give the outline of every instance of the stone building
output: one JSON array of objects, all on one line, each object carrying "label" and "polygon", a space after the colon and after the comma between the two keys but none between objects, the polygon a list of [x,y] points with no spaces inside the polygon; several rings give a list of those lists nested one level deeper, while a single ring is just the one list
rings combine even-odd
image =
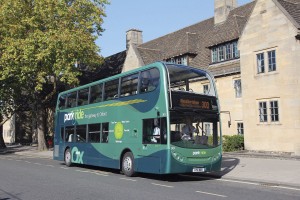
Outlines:
[{"label": "stone building", "polygon": [[[227,127],[228,115],[221,115],[223,135],[245,134],[245,147],[249,150],[276,151],[289,152],[300,155],[300,140],[298,136],[300,132],[300,88],[299,71],[296,63],[300,63],[299,40],[300,0],[255,0],[238,8],[236,0],[215,0],[215,13],[213,17],[174,32],[144,43],[141,30],[133,29],[126,32],[126,49],[123,53],[123,61],[122,70],[126,71],[160,60],[184,64],[209,70],[214,74],[222,111],[230,111],[232,124],[231,128]],[[198,87],[205,89],[206,85],[199,83]]]},{"label": "stone building", "polygon": [[[237,8],[237,1],[215,0],[215,16],[211,18],[187,27],[145,43],[142,43],[142,39],[137,40],[137,38],[142,38],[142,32],[135,29],[129,30],[126,37],[132,39],[127,41],[127,54],[123,69],[125,71],[135,68],[160,60],[188,65],[199,68],[206,69],[213,73],[215,77],[218,90],[218,94],[220,98],[221,110],[226,111],[230,111],[231,115],[232,125],[230,128],[226,125],[229,119],[229,115],[222,115],[223,126],[222,124],[223,133],[228,135],[243,134],[243,126],[242,91],[241,83],[240,62],[240,57],[238,47],[238,41],[249,17],[255,5],[255,1],[251,3]],[[207,85],[199,83],[197,87],[205,89]],[[131,35],[137,35],[135,38]]]},{"label": "stone building", "polygon": [[241,75],[243,94],[242,102],[243,114],[243,118],[245,129],[245,145],[248,150],[258,150],[279,151],[300,153],[300,68],[300,0],[258,0],[255,6],[239,41]]}]

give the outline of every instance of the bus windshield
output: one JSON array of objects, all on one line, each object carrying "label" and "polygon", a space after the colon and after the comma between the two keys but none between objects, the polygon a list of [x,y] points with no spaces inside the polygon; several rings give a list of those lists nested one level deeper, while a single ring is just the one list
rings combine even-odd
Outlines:
[{"label": "bus windshield", "polygon": [[220,145],[220,132],[219,114],[214,82],[212,77],[205,71],[193,68],[185,67],[178,65],[167,64],[168,76],[169,80],[168,87],[169,85],[170,119],[171,144],[177,146],[185,148],[212,148]]}]

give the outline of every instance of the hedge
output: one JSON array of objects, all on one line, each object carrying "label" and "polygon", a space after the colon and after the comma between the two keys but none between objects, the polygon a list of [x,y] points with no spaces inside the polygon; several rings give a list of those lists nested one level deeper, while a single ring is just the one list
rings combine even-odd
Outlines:
[{"label": "hedge", "polygon": [[227,135],[223,136],[223,151],[226,152],[235,151],[244,150],[244,136],[242,135],[234,135],[232,136]]}]

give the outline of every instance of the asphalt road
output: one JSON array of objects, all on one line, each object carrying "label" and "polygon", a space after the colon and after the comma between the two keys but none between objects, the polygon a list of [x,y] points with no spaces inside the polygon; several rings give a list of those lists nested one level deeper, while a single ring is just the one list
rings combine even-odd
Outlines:
[{"label": "asphalt road", "polygon": [[129,178],[121,174],[116,170],[110,170],[101,168],[86,166],[77,166],[68,168],[61,162],[43,158],[17,155],[0,155],[0,200],[63,200],[83,199],[86,200],[92,199],[99,200],[140,200],[138,199],[147,200],[159,199],[170,200],[197,200],[218,200],[222,199],[239,200],[261,200],[300,200],[300,190],[261,184],[253,182],[244,182],[225,179],[218,179],[197,175],[175,175],[163,176],[144,174],[140,174],[136,177]]}]

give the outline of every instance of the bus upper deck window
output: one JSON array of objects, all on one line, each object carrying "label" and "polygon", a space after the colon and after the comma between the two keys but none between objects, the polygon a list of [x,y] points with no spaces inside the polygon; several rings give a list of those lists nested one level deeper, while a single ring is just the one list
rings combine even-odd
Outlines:
[{"label": "bus upper deck window", "polygon": [[84,88],[86,89],[79,90],[78,93],[78,106],[80,106],[87,105],[88,103],[88,98],[89,88]]},{"label": "bus upper deck window", "polygon": [[66,95],[63,95],[59,97],[59,109],[65,109],[65,108],[66,104],[65,106],[66,102]]},{"label": "bus upper deck window", "polygon": [[113,79],[115,80],[108,81],[105,83],[104,100],[110,100],[118,98],[118,91],[119,79]]},{"label": "bus upper deck window", "polygon": [[159,70],[155,68],[148,70],[142,72],[141,75],[141,80],[140,93],[149,92],[154,90],[158,87],[160,78],[159,74]]},{"label": "bus upper deck window", "polygon": [[102,100],[102,84],[96,84],[98,85],[91,86],[90,99],[90,103],[94,103],[101,102]]},{"label": "bus upper deck window", "polygon": [[126,96],[133,95],[137,94],[138,78],[138,73],[136,73],[122,78],[121,81],[121,85],[120,96]]},{"label": "bus upper deck window", "polygon": [[76,105],[77,103],[77,92],[73,92],[69,94],[68,93],[67,104],[67,108],[72,108],[78,106]]}]

